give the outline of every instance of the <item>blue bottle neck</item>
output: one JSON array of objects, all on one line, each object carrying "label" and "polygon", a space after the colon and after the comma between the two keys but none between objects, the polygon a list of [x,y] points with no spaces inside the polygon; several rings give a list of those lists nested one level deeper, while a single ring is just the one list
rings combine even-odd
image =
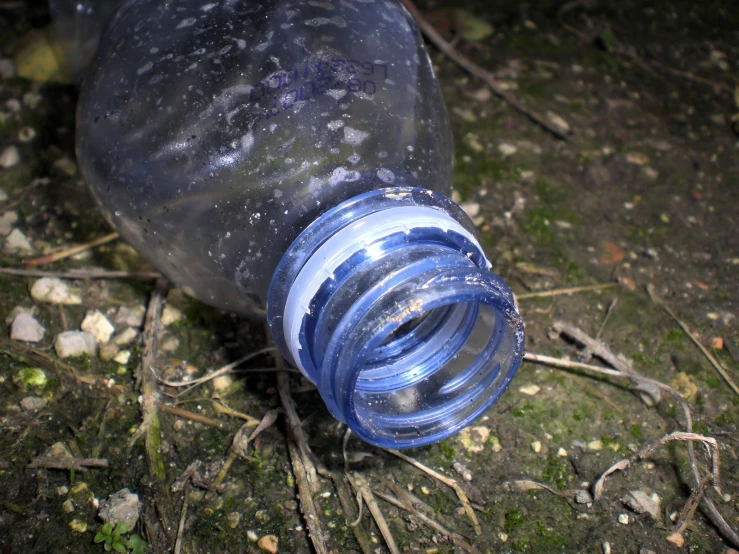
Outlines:
[{"label": "blue bottle neck", "polygon": [[428,190],[397,187],[367,193],[346,201],[321,216],[298,237],[283,258],[274,275],[268,299],[268,320],[273,339],[284,355],[316,384],[331,413],[366,441],[383,447],[404,448],[431,443],[457,432],[480,416],[507,387],[523,356],[523,326],[509,289],[499,277],[491,273],[468,216],[448,198]]}]

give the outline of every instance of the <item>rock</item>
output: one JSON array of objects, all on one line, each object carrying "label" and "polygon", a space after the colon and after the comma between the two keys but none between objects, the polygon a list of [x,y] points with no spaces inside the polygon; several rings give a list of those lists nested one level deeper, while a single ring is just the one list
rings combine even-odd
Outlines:
[{"label": "rock", "polygon": [[271,554],[276,554],[278,551],[278,538],[274,535],[266,535],[258,540],[257,545],[260,549]]},{"label": "rock", "polygon": [[480,453],[484,448],[484,446],[490,436],[490,432],[489,428],[482,426],[476,426],[474,427],[467,427],[460,432],[458,436],[464,447],[471,453]]},{"label": "rock", "polygon": [[463,464],[459,462],[455,462],[453,465],[453,469],[460,475],[462,476],[464,480],[468,482],[472,480],[472,475],[468,468]]},{"label": "rock", "polygon": [[168,304],[166,304],[163,309],[161,317],[161,322],[164,326],[168,326],[183,319],[184,315],[181,311]]},{"label": "rock", "polygon": [[48,382],[48,380],[43,370],[39,368],[23,368],[13,377],[13,382],[24,390],[30,387],[35,387],[42,388],[46,386]]},{"label": "rock", "polygon": [[247,539],[252,542],[257,542],[259,539],[258,535],[252,530],[248,530],[246,534],[247,535]]},{"label": "rock", "polygon": [[88,526],[87,522],[77,519],[73,519],[69,524],[70,529],[74,532],[80,534],[84,534],[87,530]]},{"label": "rock", "polygon": [[215,391],[221,392],[224,391],[230,387],[233,383],[233,378],[229,375],[220,375],[212,380],[211,382]]},{"label": "rock", "polygon": [[501,154],[504,158],[509,157],[516,153],[518,149],[517,146],[513,145],[509,143],[502,143],[498,145],[498,149]]},{"label": "rock", "polygon": [[138,495],[130,492],[129,488],[124,488],[110,496],[105,500],[101,502],[98,514],[100,518],[114,526],[119,523],[126,525],[129,529],[133,529],[138,519],[141,506]]},{"label": "rock", "polygon": [[581,489],[576,491],[575,496],[575,502],[579,504],[587,504],[593,502],[593,497],[587,490]]},{"label": "rock", "polygon": [[587,444],[587,449],[593,451],[599,451],[603,449],[603,442],[600,440],[595,440],[588,443]]},{"label": "rock", "polygon": [[176,351],[179,346],[179,340],[175,337],[171,335],[165,335],[162,339],[160,349],[165,352],[172,352]]},{"label": "rock", "polygon": [[44,398],[36,396],[29,396],[22,399],[19,404],[24,411],[38,411],[44,408],[47,404],[47,402]]},{"label": "rock", "polygon": [[519,391],[526,395],[533,396],[539,393],[541,389],[540,387],[534,384],[528,384],[530,385],[526,385],[519,388]]},{"label": "rock", "polygon": [[71,290],[67,283],[57,278],[51,277],[45,277],[36,281],[31,288],[30,293],[35,300],[57,304],[74,305],[80,305],[82,301],[81,297],[78,293]]},{"label": "rock", "polygon": [[651,167],[644,167],[643,170],[644,175],[650,180],[654,181],[655,180],[660,176],[659,171],[658,171]]},{"label": "rock", "polygon": [[532,450],[536,453],[540,453],[542,449],[542,445],[540,441],[532,441],[531,446]]},{"label": "rock", "polygon": [[562,457],[567,457],[568,455],[568,454],[567,450],[561,447],[560,447],[557,452],[557,456]]},{"label": "rock", "polygon": [[12,230],[5,240],[3,248],[3,253],[14,255],[20,254],[24,255],[33,253],[33,248],[26,235],[16,228]]},{"label": "rock", "polygon": [[550,122],[554,124],[555,126],[559,127],[561,131],[566,133],[570,131],[570,126],[565,119],[560,116],[552,111],[550,110],[545,113]]},{"label": "rock", "polygon": [[129,344],[133,342],[138,336],[138,332],[132,328],[129,327],[117,335],[113,339],[113,343],[119,346],[124,346]]},{"label": "rock", "polygon": [[44,338],[45,330],[30,313],[19,313],[14,319],[11,326],[10,335],[10,339],[28,342],[39,342]]},{"label": "rock", "polygon": [[61,172],[67,176],[72,177],[76,174],[77,170],[77,166],[72,160],[67,157],[63,157],[58,159],[53,163],[53,167],[57,169]]},{"label": "rock", "polygon": [[647,513],[652,517],[659,520],[660,512],[660,501],[659,496],[655,494],[649,495],[640,490],[629,491],[627,495],[622,498],[622,502],[628,507],[640,514]]},{"label": "rock", "polygon": [[649,163],[649,159],[647,155],[643,153],[637,152],[630,152],[626,154],[626,162],[636,165],[643,166]]},{"label": "rock", "polygon": [[88,332],[82,331],[67,331],[59,334],[55,337],[54,346],[57,355],[61,358],[73,357],[87,354],[94,355],[97,349],[97,344],[94,336]]},{"label": "rock", "polygon": [[62,510],[66,513],[70,513],[74,512],[75,508],[73,501],[70,499],[68,499],[63,502],[62,506]]},{"label": "rock", "polygon": [[93,335],[99,344],[105,344],[109,341],[115,330],[114,326],[110,322],[101,312],[96,310],[88,312],[87,313],[81,325],[81,329]]},{"label": "rock", "polygon": [[619,514],[618,519],[618,521],[620,524],[627,525],[629,524],[629,518],[628,514]]},{"label": "rock", "polygon": [[119,308],[114,319],[115,326],[119,328],[126,327],[139,328],[143,326],[146,309],[144,305],[138,305],[132,307],[122,306]]},{"label": "rock", "polygon": [[109,361],[115,358],[115,356],[120,352],[120,347],[114,343],[109,342],[109,343],[100,346],[99,352],[99,356],[101,360],[105,361]]},{"label": "rock", "polygon": [[132,353],[128,350],[124,350],[117,353],[113,358],[114,361],[122,365],[126,365],[129,361]]},{"label": "rock", "polygon": [[475,202],[464,202],[460,204],[460,206],[470,218],[474,218],[479,215],[480,209],[480,204]]},{"label": "rock", "polygon": [[227,514],[226,518],[228,526],[232,529],[235,529],[239,524],[241,515],[237,512],[232,512],[228,514]]},{"label": "rock", "polygon": [[4,213],[0,217],[0,236],[6,236],[13,230],[13,226],[18,220],[18,214],[14,211],[9,211]]},{"label": "rock", "polygon": [[5,168],[9,168],[13,167],[19,163],[20,159],[19,151],[16,146],[12,145],[5,148],[0,155],[0,167]]},{"label": "rock", "polygon": [[26,313],[34,316],[37,310],[35,306],[28,308],[21,306],[17,306],[12,309],[5,319],[5,323],[10,326],[18,315],[22,313]]},{"label": "rock", "polygon": [[683,535],[679,533],[674,533],[669,535],[666,540],[678,548],[682,548],[685,542]]}]

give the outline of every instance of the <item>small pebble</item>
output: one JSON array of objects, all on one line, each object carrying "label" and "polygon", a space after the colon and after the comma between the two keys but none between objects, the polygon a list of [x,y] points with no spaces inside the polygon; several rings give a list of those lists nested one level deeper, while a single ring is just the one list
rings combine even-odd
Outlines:
[{"label": "small pebble", "polygon": [[685,542],[685,540],[682,534],[678,533],[673,533],[667,537],[667,541],[674,545],[678,548],[682,548]]},{"label": "small pebble", "polygon": [[537,441],[532,442],[531,445],[532,450],[536,453],[540,453],[542,448],[541,442],[537,440]]},{"label": "small pebble", "polygon": [[138,305],[132,307],[122,306],[119,308],[114,319],[114,322],[117,327],[127,327],[138,328],[142,327],[144,320],[146,308],[142,305]]},{"label": "small pebble", "polygon": [[499,151],[504,158],[509,157],[516,153],[518,149],[517,146],[513,145],[509,143],[501,143],[497,146]]},{"label": "small pebble", "polygon": [[560,447],[557,452],[557,456],[562,457],[566,457],[568,454],[567,450],[561,447]]},{"label": "small pebble", "polygon": [[75,508],[73,501],[70,499],[65,500],[62,505],[62,510],[66,513],[70,513],[74,512]]},{"label": "small pebble", "polygon": [[23,233],[18,229],[13,229],[6,238],[3,248],[3,252],[7,254],[15,255],[19,254],[24,255],[33,253],[33,248],[30,242],[24,233]]},{"label": "small pebble", "polygon": [[108,344],[101,345],[99,351],[99,356],[101,360],[105,361],[109,361],[115,358],[120,350],[119,346],[114,343],[106,343]]},{"label": "small pebble", "polygon": [[27,126],[20,129],[18,136],[18,140],[23,143],[27,143],[33,140],[36,136],[36,131],[31,127]]},{"label": "small pebble", "polygon": [[260,549],[271,554],[276,554],[278,551],[278,538],[274,535],[266,535],[258,540],[257,545]]},{"label": "small pebble", "polygon": [[76,356],[80,356],[86,354],[95,354],[97,346],[94,336],[87,332],[81,331],[69,331],[58,334],[55,338],[54,343],[55,351],[60,358],[64,358]]},{"label": "small pebble", "polygon": [[227,522],[228,526],[232,529],[235,529],[239,524],[241,515],[237,512],[230,512],[226,517]]},{"label": "small pebble", "polygon": [[179,340],[175,337],[170,335],[162,340],[160,347],[162,351],[167,352],[174,352],[179,346]]},{"label": "small pebble", "polygon": [[526,385],[519,388],[519,391],[524,394],[531,396],[533,396],[539,393],[541,389],[540,387],[534,384],[529,384],[531,385]]},{"label": "small pebble", "polygon": [[118,523],[123,523],[130,529],[134,528],[139,518],[140,510],[142,505],[137,494],[133,493],[127,488],[124,488],[111,495],[105,500],[100,503],[100,509],[98,514],[101,519],[114,525]]},{"label": "small pebble", "polygon": [[0,215],[0,236],[6,236],[13,230],[13,226],[18,220],[18,214],[14,211],[9,211]]},{"label": "small pebble", "polygon": [[252,542],[257,542],[259,539],[258,535],[252,530],[248,530],[246,534],[247,535],[247,539]]},{"label": "small pebble", "polygon": [[460,206],[470,218],[474,218],[479,215],[480,209],[480,204],[475,202],[463,202]]},{"label": "small pebble", "polygon": [[84,534],[87,530],[88,525],[87,522],[76,519],[73,519],[69,524],[70,529],[74,532],[80,534]]},{"label": "small pebble", "polygon": [[161,322],[163,326],[168,326],[174,323],[183,319],[184,315],[181,311],[168,304],[164,306],[161,317]]},{"label": "small pebble", "polygon": [[636,152],[631,152],[626,155],[626,161],[631,164],[643,166],[649,163],[649,159],[647,155],[642,153]]},{"label": "small pebble", "polygon": [[13,167],[19,163],[20,159],[19,152],[17,146],[12,145],[5,148],[0,155],[0,167],[5,168],[9,168]]},{"label": "small pebble", "polygon": [[629,523],[629,516],[626,514],[619,514],[618,518],[618,522],[621,524],[626,525]]},{"label": "small pebble", "polygon": [[119,352],[113,357],[113,361],[117,363],[122,365],[126,365],[129,361],[132,353],[128,350],[124,350]]},{"label": "small pebble", "polygon": [[21,408],[25,411],[38,411],[44,408],[47,404],[47,402],[44,398],[36,396],[29,396],[22,399],[20,403]]},{"label": "small pebble", "polygon": [[505,533],[499,533],[498,535],[501,541],[505,543],[508,539],[508,535]]},{"label": "small pebble", "polygon": [[129,327],[124,330],[114,337],[112,342],[119,346],[123,346],[127,345],[131,343],[135,340],[139,333],[134,329]]},{"label": "small pebble", "polygon": [[32,286],[30,291],[32,298],[38,301],[47,302],[55,304],[76,305],[80,305],[82,301],[80,294],[71,290],[67,283],[57,278],[51,277],[45,277],[36,281]]},{"label": "small pebble", "polygon": [[570,126],[565,119],[557,114],[550,110],[545,113],[550,122],[561,129],[564,132],[569,132]]},{"label": "small pebble", "polygon": [[611,554],[612,550],[611,551],[611,546],[609,542],[604,542],[602,545],[602,550],[603,554]]},{"label": "small pebble", "polygon": [[603,442],[600,440],[595,440],[588,443],[587,444],[587,449],[593,451],[599,451],[603,449]]},{"label": "small pebble", "polygon": [[39,342],[44,338],[45,330],[31,314],[24,312],[16,314],[11,326],[10,339],[28,342]]},{"label": "small pebble", "polygon": [[81,329],[93,335],[99,344],[105,344],[109,341],[115,330],[114,326],[110,322],[101,312],[96,310],[96,311],[88,311],[81,325]]}]

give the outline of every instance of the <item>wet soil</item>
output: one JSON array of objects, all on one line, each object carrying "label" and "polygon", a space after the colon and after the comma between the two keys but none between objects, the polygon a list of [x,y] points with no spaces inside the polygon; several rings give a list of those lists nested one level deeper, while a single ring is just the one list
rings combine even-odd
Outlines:
[{"label": "wet soil", "polygon": [[[495,27],[492,35],[473,43],[459,37],[456,47],[507,85],[524,103],[552,120],[564,119],[572,130],[567,141],[558,140],[487,92],[485,86],[430,47],[450,112],[456,141],[456,189],[471,211],[479,204],[479,231],[495,268],[519,294],[583,285],[615,283],[615,287],[561,296],[520,299],[529,351],[577,360],[578,348],[550,332],[557,319],[573,323],[630,359],[638,372],[677,387],[692,407],[695,430],[720,441],[723,493],[707,491],[730,526],[739,526],[739,401],[688,337],[645,292],[649,283],[739,382],[737,314],[739,303],[739,156],[737,72],[739,68],[739,12],[727,2],[573,2],[557,17],[558,3],[479,2],[465,4],[466,10]],[[277,535],[281,552],[311,552],[290,463],[283,419],[261,434],[245,459],[236,459],[221,487],[206,490],[223,463],[242,421],[214,411],[213,399],[258,419],[279,404],[274,371],[238,372],[230,383],[209,383],[171,401],[187,411],[218,420],[220,429],[167,413],[160,413],[166,480],[164,488],[150,477],[142,440],[129,451],[127,442],[142,419],[134,381],[142,347],[134,342],[126,364],[92,357],[59,363],[51,344],[57,332],[78,329],[87,310],[98,309],[113,319],[120,307],[145,306],[154,286],[146,280],[75,281],[84,304],[64,307],[32,301],[28,291],[33,279],[0,274],[0,320],[18,306],[34,309],[47,334],[31,351],[0,328],[0,547],[3,553],[104,551],[93,539],[101,524],[95,505],[125,486],[139,495],[142,515],[135,530],[153,544],[149,551],[172,544],[185,493],[168,488],[193,461],[201,461],[199,484],[190,484],[182,552],[258,552],[254,537]],[[623,386],[524,362],[509,391],[470,431],[408,454],[463,483],[478,511],[483,533],[477,538],[451,490],[395,457],[351,439],[347,445],[351,466],[382,492],[385,476],[413,490],[440,523],[468,538],[482,552],[724,552],[730,546],[699,509],[685,532],[682,550],[667,540],[675,517],[689,496],[691,483],[684,444],[663,448],[608,481],[601,501],[578,504],[567,491],[587,488],[610,464],[683,425],[676,403],[666,399],[651,408]],[[0,217],[16,199],[17,224],[38,252],[60,244],[82,243],[111,232],[97,212],[73,163],[74,87],[15,78],[0,80],[0,150],[16,144],[21,162],[0,172],[0,187],[10,198],[0,205]],[[213,369],[266,345],[262,325],[212,310],[174,291],[168,299],[184,316],[165,328],[156,362],[163,377],[173,379]],[[293,374],[293,394],[310,446],[329,469],[341,472],[344,463],[340,446],[345,429],[331,418],[315,391]],[[397,508],[378,501],[402,552],[455,552],[453,544]],[[328,548],[336,552],[360,551],[349,525],[329,479],[315,497]],[[44,5],[0,6],[0,48],[6,56],[17,38],[49,22]],[[88,254],[43,268],[56,271],[91,266],[124,270],[147,269],[127,246],[112,242]],[[105,457],[111,467],[83,472],[29,469],[27,463],[59,442],[78,457]],[[656,517],[636,513],[621,501],[628,491],[659,495],[660,509]],[[373,551],[387,550],[366,509],[360,524],[370,535]],[[39,367],[49,380],[44,387],[22,384],[21,371]],[[553,490],[509,491],[504,482],[533,479]],[[30,395],[48,401],[41,411],[25,411],[18,403]],[[266,354],[244,365],[256,370],[275,366]],[[19,255],[0,254],[2,267],[23,267]],[[457,4],[419,4],[427,12]],[[33,128],[36,137],[23,143],[25,128]],[[470,482],[456,472],[463,465],[471,476]],[[163,394],[176,395],[180,390],[164,386]]]}]

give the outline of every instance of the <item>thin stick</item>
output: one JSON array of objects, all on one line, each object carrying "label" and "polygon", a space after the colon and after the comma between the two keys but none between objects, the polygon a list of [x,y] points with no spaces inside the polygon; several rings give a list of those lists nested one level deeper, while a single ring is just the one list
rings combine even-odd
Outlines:
[{"label": "thin stick", "polygon": [[118,232],[114,232],[83,244],[71,247],[64,247],[60,250],[44,256],[30,259],[24,259],[23,263],[28,266],[37,267],[43,266],[59,260],[64,259],[96,247],[106,244],[119,238]]},{"label": "thin stick", "polygon": [[185,525],[185,521],[187,512],[188,504],[188,491],[186,486],[185,488],[182,508],[181,510],[178,527],[174,549],[174,554],[180,554],[182,545],[182,538]]},{"label": "thin stick", "polygon": [[66,271],[29,270],[10,268],[0,268],[0,274],[23,277],[55,277],[65,279],[79,280],[94,279],[141,279],[146,280],[157,279],[161,277],[161,273],[150,271],[110,271],[102,269],[93,268],[89,269],[77,269]]},{"label": "thin stick", "polygon": [[504,100],[516,110],[561,140],[567,140],[567,134],[557,126],[549,122],[540,115],[522,104],[508,91],[504,90],[493,74],[479,66],[457,51],[452,44],[445,40],[423,16],[411,0],[400,0],[416,21],[424,35],[455,63],[471,74],[483,80],[495,94]]},{"label": "thin stick", "polygon": [[217,413],[244,420],[247,426],[255,426],[259,425],[259,420],[253,417],[243,413],[236,411],[222,403],[215,400],[212,400],[212,405],[214,409]]},{"label": "thin stick", "polygon": [[369,486],[364,478],[361,474],[355,472],[349,479],[353,487],[360,492],[382,535],[391,554],[401,554],[395,542],[394,538],[388,526]]},{"label": "thin stick", "polygon": [[456,480],[437,472],[414,459],[407,456],[396,450],[387,449],[387,451],[404,460],[424,472],[445,484],[454,490],[458,497],[466,513],[472,522],[475,532],[478,536],[482,534],[482,529],[478,520],[463,489],[459,485]]},{"label": "thin stick", "polygon": [[320,523],[310,484],[303,463],[303,458],[295,442],[292,438],[288,437],[288,445],[293,472],[298,487],[299,499],[302,513],[305,519],[309,535],[317,554],[328,554],[324,536]]},{"label": "thin stick", "polygon": [[26,467],[30,469],[40,468],[51,469],[73,470],[82,472],[86,471],[89,467],[101,468],[105,468],[109,467],[109,463],[108,459],[92,458],[58,457],[40,456],[33,459]]},{"label": "thin stick", "polygon": [[206,416],[176,407],[165,404],[160,404],[158,405],[161,410],[182,418],[198,422],[211,427],[219,429],[223,429],[223,424]]},{"label": "thin stick", "polygon": [[714,368],[729,386],[736,395],[739,395],[739,388],[709,350],[695,337],[688,326],[680,319],[677,316],[657,294],[652,284],[647,284],[647,290],[652,300],[666,311],[701,351]]},{"label": "thin stick", "polygon": [[160,378],[158,379],[161,383],[171,387],[191,387],[202,384],[215,378],[231,372],[239,365],[251,359],[266,353],[274,351],[275,347],[266,347],[255,352],[244,356],[229,364],[198,379],[186,381],[170,381]]},{"label": "thin stick", "polygon": [[516,294],[515,297],[518,300],[533,298],[537,298],[552,297],[562,295],[566,295],[581,292],[604,289],[619,286],[619,283],[608,283],[604,284],[572,287],[532,293]]},{"label": "thin stick", "polygon": [[[363,554],[372,554],[372,545],[368,535],[364,528],[360,524],[362,516],[362,509],[363,503],[361,493],[357,492],[356,503],[358,507],[358,515],[355,521],[346,523],[352,530],[356,540]],[[350,491],[345,481],[345,477],[337,472],[332,472],[332,478],[345,516],[350,517],[353,512],[352,500]]]}]

